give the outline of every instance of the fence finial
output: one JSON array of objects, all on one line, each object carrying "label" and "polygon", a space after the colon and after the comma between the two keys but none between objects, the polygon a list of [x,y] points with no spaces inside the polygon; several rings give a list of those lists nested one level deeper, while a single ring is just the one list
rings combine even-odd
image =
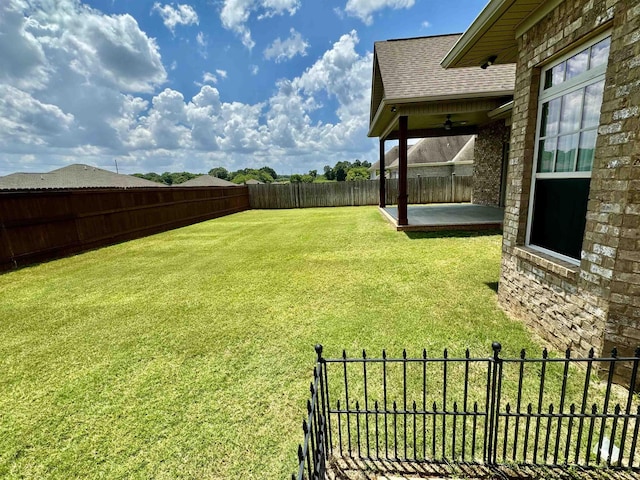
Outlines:
[{"label": "fence finial", "polygon": [[316,344],[315,347],[314,347],[317,354],[317,358],[318,362],[320,362],[322,361],[322,357],[323,347],[321,344]]},{"label": "fence finial", "polygon": [[494,359],[497,360],[499,359],[499,354],[502,348],[501,344],[498,342],[493,342],[492,344],[492,348],[494,352]]}]

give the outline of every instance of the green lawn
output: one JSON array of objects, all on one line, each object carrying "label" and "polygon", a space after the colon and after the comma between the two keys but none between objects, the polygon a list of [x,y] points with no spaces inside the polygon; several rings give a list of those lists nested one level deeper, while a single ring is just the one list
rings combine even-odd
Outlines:
[{"label": "green lawn", "polygon": [[498,307],[492,285],[499,279],[500,235],[408,235],[392,230],[373,207],[247,212],[0,275],[0,476],[11,478],[181,478],[268,479],[286,478],[296,469],[296,449],[315,356],[313,344],[323,343],[326,357],[338,356],[344,347],[353,356],[365,349],[377,357],[385,347],[390,356],[400,356],[404,347],[410,356],[420,355],[423,347],[435,353],[448,346],[452,356],[462,356],[468,346],[474,355],[489,355],[492,340],[502,341],[505,355],[516,356],[521,348],[540,351],[522,325],[507,318]]}]

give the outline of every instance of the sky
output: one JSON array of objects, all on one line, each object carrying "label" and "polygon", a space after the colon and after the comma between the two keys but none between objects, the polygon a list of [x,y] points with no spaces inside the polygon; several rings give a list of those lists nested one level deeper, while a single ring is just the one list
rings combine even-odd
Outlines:
[{"label": "sky", "polygon": [[367,138],[374,41],[463,32],[483,8],[486,0],[203,0],[168,3],[150,0],[0,0],[0,176],[16,172],[46,172],[78,162],[124,173],[179,171],[205,173],[219,165],[231,171],[268,165],[283,175],[319,170],[338,161],[377,160],[378,148],[376,139]]}]

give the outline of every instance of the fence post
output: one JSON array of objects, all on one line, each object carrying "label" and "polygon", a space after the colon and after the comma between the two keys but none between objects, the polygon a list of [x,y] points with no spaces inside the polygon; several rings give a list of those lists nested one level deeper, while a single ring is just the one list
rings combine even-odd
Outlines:
[{"label": "fence post", "polygon": [[320,391],[319,390],[320,397],[321,419],[324,420],[321,424],[324,432],[323,437],[324,447],[324,452],[327,459],[329,455],[330,439],[330,421],[328,412],[329,404],[329,397],[327,381],[326,363],[322,355],[323,347],[320,343],[314,346],[317,355],[317,359],[319,379]]},{"label": "fence post", "polygon": [[495,464],[496,460],[498,425],[498,413],[499,393],[498,391],[499,377],[501,377],[501,370],[498,376],[499,367],[502,361],[499,357],[502,345],[498,342],[492,342],[493,356],[491,360],[493,365],[490,383],[490,387],[491,391],[489,409],[490,407],[489,415],[487,461],[488,464]]}]

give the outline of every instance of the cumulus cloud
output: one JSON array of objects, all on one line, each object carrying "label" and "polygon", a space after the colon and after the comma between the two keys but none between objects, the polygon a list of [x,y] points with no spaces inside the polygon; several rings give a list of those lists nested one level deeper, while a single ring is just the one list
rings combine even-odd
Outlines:
[{"label": "cumulus cloud", "polygon": [[41,102],[29,94],[14,87],[0,84],[0,138],[4,137],[8,141],[12,143],[18,141],[23,144],[40,145],[47,139],[51,140],[67,132],[74,122],[74,116],[61,110],[58,106]]},{"label": "cumulus cloud", "polygon": [[223,27],[234,32],[239,35],[244,46],[251,50],[255,45],[249,29],[246,24],[252,14],[257,14],[258,19],[268,18],[277,15],[281,15],[288,13],[291,15],[295,14],[300,4],[300,0],[225,0],[220,13],[220,19]]},{"label": "cumulus cloud", "polygon": [[158,2],[155,2],[151,12],[157,12],[162,18],[165,26],[174,34],[177,25],[188,25],[199,24],[199,19],[197,13],[191,6],[186,4],[170,5],[168,4],[162,5]]},{"label": "cumulus cloud", "polygon": [[[163,88],[167,78],[156,43],[144,33],[130,15],[106,15],[75,0],[59,0],[28,8],[22,0],[9,0],[0,7],[0,22],[11,20],[11,25],[3,27],[8,34],[0,36],[0,51],[7,51],[15,44],[23,56],[0,56],[0,151],[5,162],[0,167],[0,174],[21,169],[6,166],[19,165],[33,169],[34,156],[49,165],[71,163],[81,155],[83,162],[108,165],[116,158],[121,171],[180,170],[205,171],[219,163],[231,168],[271,164],[283,169],[300,171],[344,159],[344,151],[352,158],[363,158],[376,147],[367,137],[371,54],[359,54],[356,50],[359,40],[355,31],[341,37],[300,76],[278,80],[272,97],[258,103],[223,102],[216,86],[227,77],[227,70],[217,69],[203,73],[199,91],[189,98],[175,88]],[[284,12],[296,2],[262,2],[262,14]],[[316,118],[319,108],[327,101],[336,104],[333,119],[323,122]],[[256,74],[259,66],[249,65],[249,72]]]},{"label": "cumulus cloud", "polygon": [[373,14],[378,11],[386,8],[397,9],[405,8],[406,9],[413,7],[415,0],[348,0],[344,10],[348,15],[356,17],[362,20],[367,25],[371,25],[373,22]]},{"label": "cumulus cloud", "polygon": [[284,40],[282,40],[278,37],[270,46],[265,49],[264,55],[267,60],[274,59],[278,63],[292,58],[297,55],[306,56],[306,49],[310,46],[295,29],[291,28],[290,31],[290,37]]}]

